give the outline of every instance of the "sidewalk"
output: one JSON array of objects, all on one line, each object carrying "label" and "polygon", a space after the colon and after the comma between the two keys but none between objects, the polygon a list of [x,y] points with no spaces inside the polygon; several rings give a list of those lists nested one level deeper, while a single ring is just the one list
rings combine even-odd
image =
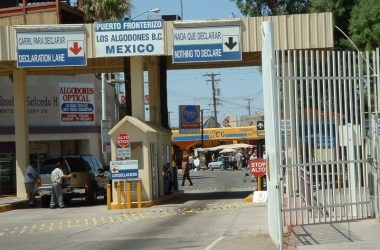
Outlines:
[{"label": "sidewalk", "polygon": [[7,195],[3,195],[1,196],[0,197],[0,213],[3,212],[9,211],[15,209],[23,208],[27,208],[28,199],[17,198],[16,196]]},{"label": "sidewalk", "polygon": [[361,220],[320,224],[297,226],[292,229],[288,245],[284,244],[284,249],[292,250],[294,249],[305,250],[312,250],[316,249],[331,250],[340,249],[338,250],[355,249],[364,249],[368,250],[373,249],[380,249],[380,222],[376,219],[365,219]]}]

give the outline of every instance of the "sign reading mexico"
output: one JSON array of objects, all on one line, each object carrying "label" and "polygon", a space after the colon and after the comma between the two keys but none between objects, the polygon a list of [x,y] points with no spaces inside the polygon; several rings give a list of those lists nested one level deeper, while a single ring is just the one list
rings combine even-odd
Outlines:
[{"label": "sign reading mexico", "polygon": [[96,57],[134,56],[153,55],[160,55],[164,54],[163,27],[163,20],[143,20],[141,21],[109,22],[100,22],[96,23],[95,37]]},{"label": "sign reading mexico", "polygon": [[17,67],[21,68],[28,67],[44,67],[67,66],[85,66],[87,62],[85,54],[85,46],[86,42],[85,37],[85,31],[84,26],[67,27],[60,25],[62,26],[49,26],[48,30],[46,26],[16,26],[17,54]]},{"label": "sign reading mexico", "polygon": [[113,179],[131,179],[138,178],[138,160],[122,160],[120,161],[110,161],[111,177]]},{"label": "sign reading mexico", "polygon": [[95,109],[94,105],[95,95],[94,85],[91,83],[59,83],[59,96],[61,125],[95,125]]},{"label": "sign reading mexico", "polygon": [[219,27],[214,27],[188,28],[178,27],[174,27],[173,32],[173,63],[201,62],[214,61],[238,61],[242,60],[242,55],[240,45],[240,26],[225,26]]}]

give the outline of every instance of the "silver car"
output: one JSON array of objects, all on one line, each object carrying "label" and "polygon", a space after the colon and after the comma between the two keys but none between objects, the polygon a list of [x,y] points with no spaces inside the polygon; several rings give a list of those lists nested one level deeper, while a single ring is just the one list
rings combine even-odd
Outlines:
[{"label": "silver car", "polygon": [[227,166],[226,161],[223,157],[217,157],[216,159],[208,164],[208,170],[209,168],[212,172],[215,169],[220,169],[225,170]]}]

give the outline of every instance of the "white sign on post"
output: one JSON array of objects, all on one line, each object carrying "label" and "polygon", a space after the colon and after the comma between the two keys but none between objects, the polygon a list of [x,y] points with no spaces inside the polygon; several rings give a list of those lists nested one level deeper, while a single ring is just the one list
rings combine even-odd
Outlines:
[{"label": "white sign on post", "polygon": [[138,56],[151,55],[164,55],[163,26],[164,24],[162,20],[143,20],[141,21],[109,22],[100,22],[96,23],[95,38],[96,57]]}]

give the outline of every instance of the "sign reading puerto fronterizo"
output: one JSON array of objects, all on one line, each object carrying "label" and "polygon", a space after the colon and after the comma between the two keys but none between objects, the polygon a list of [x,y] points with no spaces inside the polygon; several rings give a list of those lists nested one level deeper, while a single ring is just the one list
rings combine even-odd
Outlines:
[{"label": "sign reading puerto fronterizo", "polygon": [[206,27],[197,28],[181,27],[173,27],[173,63],[203,62],[214,61],[242,61],[242,53],[240,43],[240,26],[236,26]]},{"label": "sign reading puerto fronterizo", "polygon": [[249,164],[249,169],[251,173],[252,174],[256,177],[263,177],[266,173],[266,162],[264,159],[260,158],[255,158],[257,159],[253,159]]},{"label": "sign reading puerto fronterizo", "polygon": [[126,133],[120,133],[117,137],[117,144],[121,147],[128,147],[130,144],[130,136]]},{"label": "sign reading puerto fronterizo", "polygon": [[96,57],[106,57],[129,56],[158,55],[164,54],[163,27],[163,20],[140,20],[138,21],[112,22],[100,22],[96,23],[95,38]]},{"label": "sign reading puerto fronterizo", "polygon": [[17,68],[34,67],[45,67],[68,66],[85,66],[87,63],[85,51],[86,38],[84,26],[76,26],[72,27],[59,25],[61,26],[16,26],[17,56]]}]

